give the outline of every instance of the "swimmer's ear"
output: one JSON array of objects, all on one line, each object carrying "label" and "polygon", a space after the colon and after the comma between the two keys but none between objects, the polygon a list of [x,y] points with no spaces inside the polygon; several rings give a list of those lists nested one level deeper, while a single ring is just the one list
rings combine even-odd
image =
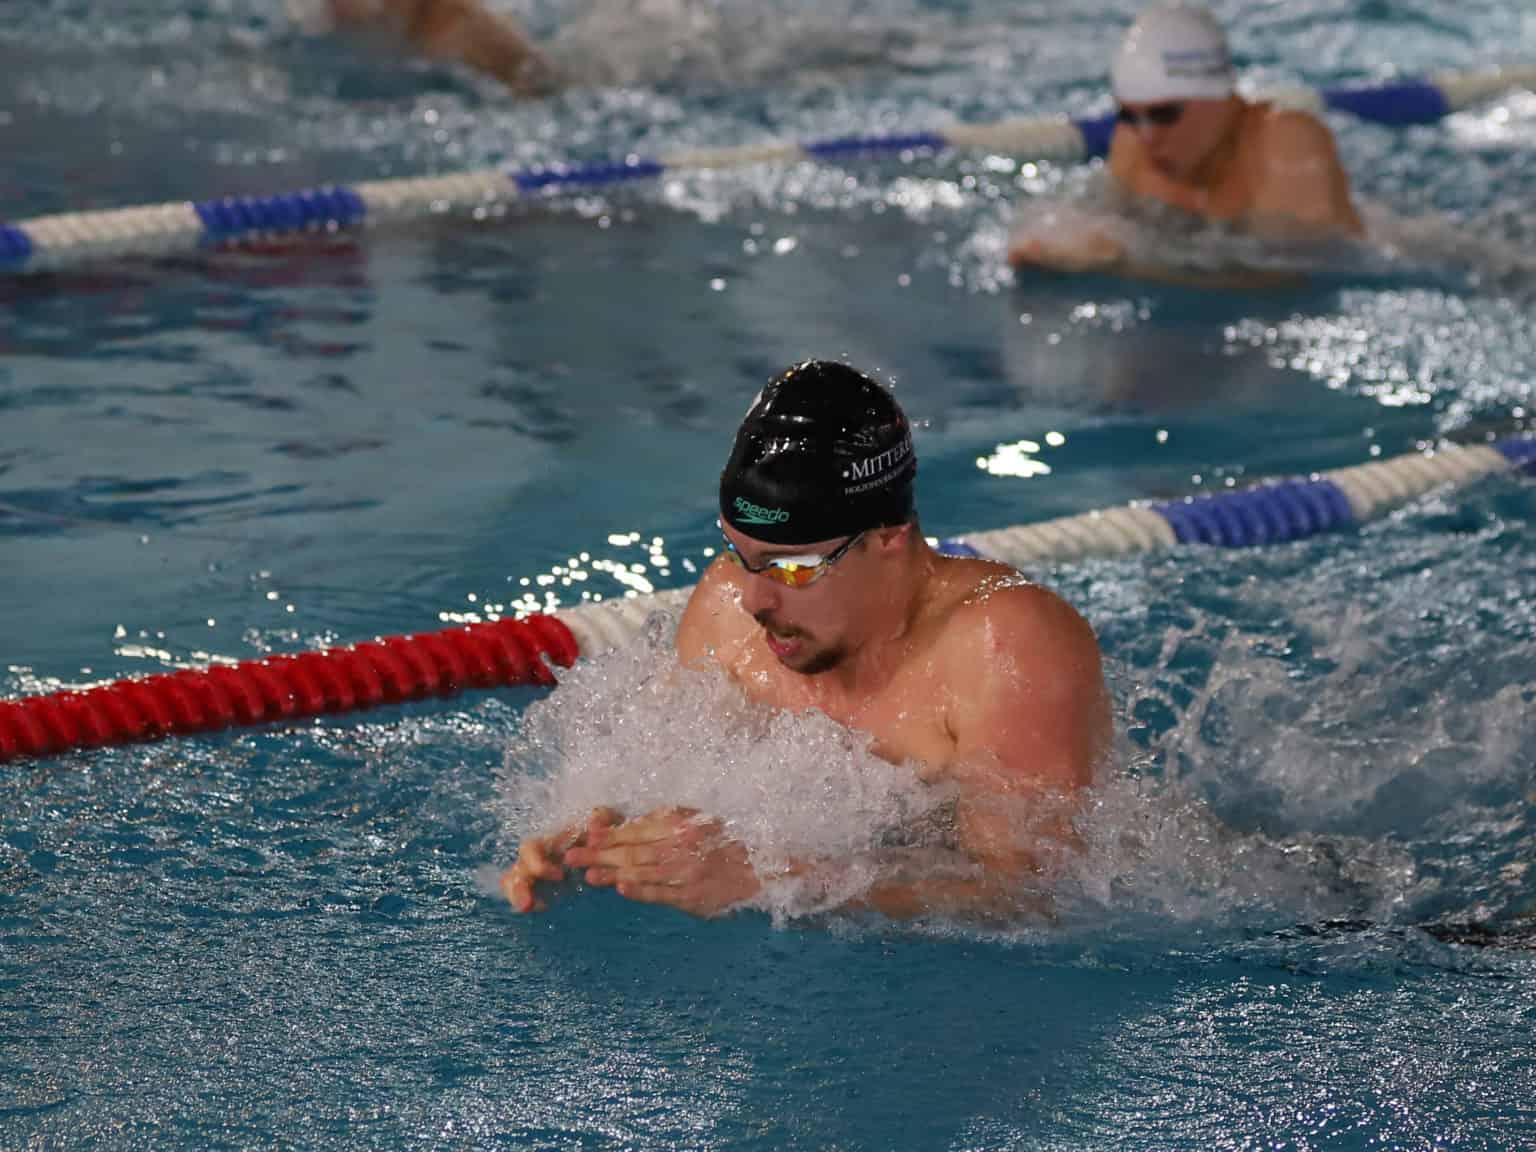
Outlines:
[{"label": "swimmer's ear", "polygon": [[915,521],[902,524],[878,528],[868,534],[881,549],[898,548],[907,546],[910,536],[918,531]]}]

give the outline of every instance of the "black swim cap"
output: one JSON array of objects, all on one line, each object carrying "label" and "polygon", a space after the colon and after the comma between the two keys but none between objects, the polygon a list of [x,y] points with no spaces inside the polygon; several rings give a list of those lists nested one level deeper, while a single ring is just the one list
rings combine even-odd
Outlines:
[{"label": "black swim cap", "polygon": [[891,394],[875,381],[844,364],[830,361],[808,361],[788,369],[769,383],[752,404],[741,425],[719,485],[722,520],[749,538],[772,544],[804,544],[852,535],[869,529],[905,523],[913,518],[913,484],[916,468],[909,423]]}]

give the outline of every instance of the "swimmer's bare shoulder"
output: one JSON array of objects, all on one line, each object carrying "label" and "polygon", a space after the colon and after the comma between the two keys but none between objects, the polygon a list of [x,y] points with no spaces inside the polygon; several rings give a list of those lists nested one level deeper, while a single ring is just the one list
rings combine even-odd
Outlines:
[{"label": "swimmer's bare shoulder", "polygon": [[1255,192],[1248,214],[1257,223],[1270,222],[1281,228],[1299,228],[1311,236],[1324,231],[1360,236],[1364,228],[1351,199],[1350,185],[1331,130],[1319,118],[1304,110],[1262,103],[1248,110],[1257,146],[1253,151],[1254,174],[1250,182]]},{"label": "swimmer's bare shoulder", "polygon": [[951,577],[955,594],[936,648],[937,670],[948,686],[946,723],[955,742],[957,761],[986,760],[1023,779],[1066,793],[1088,784],[1109,743],[1111,723],[1099,644],[1088,622],[1058,594],[1003,565],[973,560],[947,562],[962,565]]},{"label": "swimmer's bare shoulder", "polygon": [[1330,129],[1319,117],[1306,109],[1272,102],[1263,101],[1250,104],[1247,110],[1248,122],[1245,126],[1246,131],[1262,132],[1266,148],[1331,156],[1336,156],[1334,139]]},{"label": "swimmer's bare shoulder", "polygon": [[736,652],[751,636],[753,621],[739,606],[740,591],[733,568],[723,557],[718,557],[707,568],[690,596],[676,633],[675,646],[679,660],[685,667],[698,668],[721,666],[728,672],[734,670]]}]

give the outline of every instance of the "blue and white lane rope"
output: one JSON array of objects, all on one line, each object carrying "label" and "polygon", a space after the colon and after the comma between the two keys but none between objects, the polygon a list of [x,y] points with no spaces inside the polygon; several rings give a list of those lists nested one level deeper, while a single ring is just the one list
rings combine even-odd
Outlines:
[{"label": "blue and white lane rope", "polygon": [[[1363,523],[1388,509],[1442,487],[1459,487],[1487,475],[1515,470],[1536,476],[1536,436],[1521,436],[1479,446],[1443,445],[1431,450],[1294,479],[1271,480],[1243,490],[1227,490],[1171,502],[1126,505],[1048,521],[940,540],[939,549],[944,554],[990,558],[1022,569],[1045,563],[1155,551],[1191,544],[1237,548],[1294,541]],[[651,614],[660,609],[679,610],[693,589],[688,587],[560,610],[554,614],[573,632],[584,656],[621,645],[641,632]]]},{"label": "blue and white lane rope", "polygon": [[[1027,118],[977,124],[957,124],[927,131],[688,151],[647,159],[632,155],[616,162],[531,169],[491,168],[450,175],[371,182],[258,197],[234,197],[45,216],[0,225],[0,272],[48,270],[111,257],[162,255],[256,238],[309,231],[332,231],[362,223],[381,223],[479,207],[559,191],[605,188],[675,173],[801,162],[835,162],[856,156],[907,155],[948,149],[991,152],[1028,160],[1073,163],[1105,155],[1113,129],[1113,117],[1091,119]],[[1315,110],[1334,108],[1389,126],[1429,123],[1514,87],[1536,87],[1536,67],[1519,67],[1378,86],[1287,90],[1265,94],[1269,98]]]}]

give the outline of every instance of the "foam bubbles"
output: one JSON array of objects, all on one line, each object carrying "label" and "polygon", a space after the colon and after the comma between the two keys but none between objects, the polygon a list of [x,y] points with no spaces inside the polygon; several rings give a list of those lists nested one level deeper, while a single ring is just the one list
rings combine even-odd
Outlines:
[{"label": "foam bubbles", "polygon": [[504,796],[510,824],[521,834],[583,821],[594,807],[611,806],[632,817],[663,807],[691,808],[721,820],[728,835],[744,844],[759,874],[780,872],[792,859],[829,859],[847,862],[830,885],[769,884],[760,902],[780,916],[814,912],[856,897],[889,869],[875,854],[897,831],[917,827],[938,814],[949,794],[919,783],[911,766],[889,764],[869,751],[869,740],[818,713],[790,714],[751,704],[723,676],[678,669],[671,654],[671,620],[658,616],[645,642],[580,664],[563,680],[560,691],[529,708],[519,737],[507,754]]},{"label": "foam bubbles", "polygon": [[[923,785],[911,765],[890,765],[870,752],[868,739],[816,713],[790,714],[751,704],[723,676],[677,669],[670,650],[671,620],[657,617],[645,642],[578,665],[552,696],[532,706],[506,759],[502,799],[509,837],[503,854],[510,859],[516,837],[581,822],[594,807],[613,806],[629,817],[674,805],[712,815],[743,845],[760,875],[774,875],[792,860],[836,861],[810,882],[788,879],[770,882],[755,903],[781,920],[835,909],[889,880],[977,877],[979,869],[951,848],[948,832],[953,788]],[[1043,832],[1060,813],[1049,797],[995,794],[987,803],[1010,809],[1009,834],[1046,865],[1054,920],[1080,924],[1210,923],[1259,912],[1291,921],[1388,914],[1416,879],[1412,858],[1391,844],[1303,827],[1252,827],[1219,813],[1202,787],[1179,775],[1160,777],[1155,762],[1183,757],[1225,686],[1252,676],[1253,667],[1239,660],[1238,670],[1214,674],[1204,702],[1190,707],[1150,754],[1126,742],[1083,799],[1075,822],[1080,851],[1067,851]],[[1256,742],[1261,790],[1264,770],[1287,775],[1287,758]],[[1336,791],[1331,782],[1297,789],[1296,804],[1316,803],[1318,790]],[[1035,884],[1019,885],[1019,906],[1028,908]],[[1037,913],[1021,924],[1040,926]]]}]

